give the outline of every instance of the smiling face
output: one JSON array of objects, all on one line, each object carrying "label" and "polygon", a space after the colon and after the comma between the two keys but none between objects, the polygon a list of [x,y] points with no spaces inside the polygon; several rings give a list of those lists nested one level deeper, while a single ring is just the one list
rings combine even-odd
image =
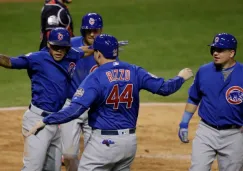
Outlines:
[{"label": "smiling face", "polygon": [[232,63],[233,60],[234,62],[235,50],[229,49],[225,49],[213,47],[211,47],[211,54],[212,54],[215,65],[221,65],[224,69],[224,66],[228,66],[227,65]]},{"label": "smiling face", "polygon": [[57,62],[62,60],[68,51],[70,47],[66,46],[62,46],[52,45],[48,43],[48,47],[50,51],[50,53],[54,59],[56,62],[57,60]]}]

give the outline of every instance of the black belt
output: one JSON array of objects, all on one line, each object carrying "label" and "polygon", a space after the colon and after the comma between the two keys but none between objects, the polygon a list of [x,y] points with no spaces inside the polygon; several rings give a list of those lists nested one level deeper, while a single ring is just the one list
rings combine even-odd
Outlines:
[{"label": "black belt", "polygon": [[238,129],[242,127],[243,126],[237,125],[223,125],[219,126],[213,125],[209,123],[203,119],[201,119],[201,121],[210,126],[211,127],[212,127],[218,130],[222,130],[233,129]]},{"label": "black belt", "polygon": [[[49,115],[50,113],[43,111],[40,115],[43,117],[45,117]],[[29,108],[31,111],[31,105],[30,103]]]},{"label": "black belt", "polygon": [[[119,132],[122,132],[122,130],[101,130],[101,135],[119,135]],[[133,129],[129,129],[129,134],[133,134],[137,131],[136,130],[134,127]],[[95,130],[94,128],[93,130]]]}]

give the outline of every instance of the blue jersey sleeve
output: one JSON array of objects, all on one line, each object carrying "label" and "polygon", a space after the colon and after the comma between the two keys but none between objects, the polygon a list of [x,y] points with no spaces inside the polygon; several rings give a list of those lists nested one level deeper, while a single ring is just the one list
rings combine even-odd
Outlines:
[{"label": "blue jersey sleeve", "polygon": [[[200,99],[201,101],[202,95],[200,89],[199,78],[200,80],[199,75],[200,69],[196,74],[196,75],[192,84],[189,89],[188,94],[189,94],[189,98],[191,101],[199,103]],[[192,104],[194,104],[193,102]]]},{"label": "blue jersey sleeve", "polygon": [[83,50],[79,47],[72,47],[72,49],[76,51],[79,55],[80,58],[83,58],[85,54]]},{"label": "blue jersey sleeve", "polygon": [[176,76],[175,78],[165,81],[163,78],[159,78],[152,74],[141,68],[138,68],[138,74],[140,89],[144,89],[153,93],[154,93],[165,96],[169,95],[175,92],[181,87],[184,82],[184,79],[181,77]]},{"label": "blue jersey sleeve", "polygon": [[28,69],[30,66],[30,61],[31,55],[24,55],[22,56],[14,57],[10,58],[12,67],[14,69]]},{"label": "blue jersey sleeve", "polygon": [[72,99],[73,102],[80,104],[88,108],[90,107],[92,103],[100,97],[101,93],[99,80],[97,78],[94,73],[92,73],[89,75],[84,79],[79,87],[75,93]]},{"label": "blue jersey sleeve", "polygon": [[100,96],[100,88],[98,80],[90,74],[82,83],[76,91],[72,99],[70,106],[67,107],[56,113],[54,113],[50,115],[43,119],[44,124],[58,124],[65,123],[77,118],[92,105],[93,102],[97,100]]},{"label": "blue jersey sleeve", "polygon": [[148,72],[144,69],[140,67],[137,68],[138,81],[139,87],[140,89],[144,89],[153,93],[157,93],[157,92],[161,86],[163,84],[164,80],[163,78],[159,78],[152,74]]}]

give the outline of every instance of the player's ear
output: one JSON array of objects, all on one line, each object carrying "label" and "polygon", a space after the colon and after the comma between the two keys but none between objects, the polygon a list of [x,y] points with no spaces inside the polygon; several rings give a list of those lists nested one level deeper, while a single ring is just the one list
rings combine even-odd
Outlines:
[{"label": "player's ear", "polygon": [[50,48],[50,45],[47,41],[47,47]]},{"label": "player's ear", "polygon": [[230,50],[230,56],[232,59],[235,55],[236,51],[234,50]]}]

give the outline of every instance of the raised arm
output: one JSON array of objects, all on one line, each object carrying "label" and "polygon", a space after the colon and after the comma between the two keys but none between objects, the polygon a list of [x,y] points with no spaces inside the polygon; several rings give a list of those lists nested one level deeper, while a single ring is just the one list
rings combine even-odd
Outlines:
[{"label": "raised arm", "polygon": [[148,91],[159,95],[166,96],[167,96],[174,93],[179,90],[183,83],[187,80],[193,76],[191,69],[187,68],[184,69],[179,72],[178,76],[175,77],[166,81],[162,78],[157,77],[153,75],[141,68],[138,69],[139,81],[140,89],[144,89]]},{"label": "raised arm", "polygon": [[32,56],[31,57],[31,53],[30,53],[26,55],[22,55],[17,57],[10,57],[6,55],[1,55],[0,53],[0,66],[7,68],[14,69],[25,69],[29,68],[30,60]]}]

